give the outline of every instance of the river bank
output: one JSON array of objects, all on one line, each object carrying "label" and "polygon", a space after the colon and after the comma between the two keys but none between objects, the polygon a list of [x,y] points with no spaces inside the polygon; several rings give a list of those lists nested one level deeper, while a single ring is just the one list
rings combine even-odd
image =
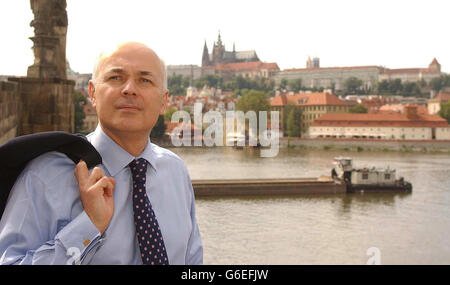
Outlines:
[{"label": "river bank", "polygon": [[442,153],[450,153],[450,141],[420,140],[381,140],[359,139],[344,139],[322,138],[318,139],[298,138],[280,138],[280,147],[294,148],[314,150],[332,150],[355,151],[359,152],[364,151],[402,152]]},{"label": "river bank", "polygon": [[[368,151],[375,152],[379,151],[384,152],[398,152],[441,153],[450,153],[450,141],[422,140],[406,140],[356,139],[347,139],[319,138],[310,139],[308,138],[286,138],[284,137],[279,139],[279,148],[291,148],[309,150],[319,150],[330,151],[334,150],[341,151],[353,151],[357,152]],[[170,139],[166,138],[162,139],[154,139],[153,137],[152,142],[162,147],[170,148],[175,147],[172,143]],[[197,146],[191,146],[197,148],[211,148],[206,146],[199,147]],[[183,149],[189,146],[182,146]]]}]

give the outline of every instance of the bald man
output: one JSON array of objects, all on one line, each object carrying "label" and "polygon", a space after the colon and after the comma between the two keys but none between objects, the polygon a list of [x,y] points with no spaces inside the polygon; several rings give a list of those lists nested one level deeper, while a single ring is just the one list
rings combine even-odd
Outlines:
[{"label": "bald man", "polygon": [[168,95],[165,65],[155,52],[141,43],[128,42],[101,54],[95,66],[92,79],[89,83],[89,95],[98,116],[99,123],[95,131],[86,137],[102,156],[103,163],[89,171],[83,161],[75,165],[66,155],[56,152],[50,152],[40,156],[29,163],[17,180],[11,192],[8,204],[0,222],[0,264],[202,264],[203,250],[200,234],[195,215],[195,202],[191,181],[185,165],[176,154],[150,143],[149,135],[159,115],[163,114]]}]

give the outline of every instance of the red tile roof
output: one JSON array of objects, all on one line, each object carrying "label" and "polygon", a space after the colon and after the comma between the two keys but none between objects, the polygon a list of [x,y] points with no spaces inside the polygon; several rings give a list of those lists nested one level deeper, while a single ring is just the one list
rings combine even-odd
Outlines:
[{"label": "red tile roof", "polygon": [[372,127],[450,127],[446,120],[436,115],[418,114],[412,119],[408,118],[405,114],[393,113],[358,114],[339,114],[331,113],[325,114],[314,121],[312,126],[324,126],[347,127],[359,127],[363,126]]},{"label": "red tile roof", "polygon": [[432,62],[431,61],[430,65],[440,65],[435,57]]},{"label": "red tile roof", "polygon": [[273,98],[271,98],[270,103],[271,106],[284,106],[288,104],[288,102],[299,106],[323,105],[340,106],[349,106],[345,101],[341,100],[333,94],[325,93],[301,93],[299,94],[295,94],[291,95],[283,94],[277,96]]},{"label": "red tile roof", "polygon": [[449,101],[450,99],[450,93],[439,92],[437,96],[432,99],[438,100],[442,102],[443,101]]},{"label": "red tile roof", "polygon": [[[406,106],[404,105],[396,104],[398,105],[384,105],[380,107],[379,112],[392,112],[403,113]],[[428,114],[428,111],[425,105],[417,105],[417,113],[420,114]]]}]

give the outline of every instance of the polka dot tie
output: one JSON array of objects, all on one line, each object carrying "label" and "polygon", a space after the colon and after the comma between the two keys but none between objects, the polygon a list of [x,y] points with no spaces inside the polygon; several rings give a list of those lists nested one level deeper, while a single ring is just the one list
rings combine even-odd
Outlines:
[{"label": "polka dot tie", "polygon": [[155,265],[160,264],[169,264],[169,262],[166,251],[161,231],[156,217],[146,193],[146,178],[147,162],[144,158],[140,158],[132,161],[129,165],[132,173],[133,183],[133,208],[137,239],[139,244],[143,264]]}]

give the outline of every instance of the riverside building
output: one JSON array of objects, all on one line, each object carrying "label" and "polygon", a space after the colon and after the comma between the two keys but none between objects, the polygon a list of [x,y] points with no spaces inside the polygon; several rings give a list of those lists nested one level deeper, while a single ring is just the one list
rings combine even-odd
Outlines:
[{"label": "riverside building", "polygon": [[270,107],[272,111],[279,111],[280,117],[280,129],[284,131],[282,127],[283,126],[288,114],[285,114],[285,109],[288,104],[298,106],[301,108],[302,115],[301,118],[301,128],[302,136],[308,135],[308,129],[315,120],[325,114],[334,113],[347,113],[349,108],[348,104],[333,94],[326,92],[320,93],[311,93],[285,94],[281,94],[270,99]]},{"label": "riverside building", "polygon": [[388,113],[384,112],[368,114],[326,114],[315,120],[309,129],[308,136],[312,138],[342,138],[400,140],[450,140],[450,126],[446,120],[436,115],[431,115],[419,112],[417,106],[405,106],[403,113],[395,112]]}]

